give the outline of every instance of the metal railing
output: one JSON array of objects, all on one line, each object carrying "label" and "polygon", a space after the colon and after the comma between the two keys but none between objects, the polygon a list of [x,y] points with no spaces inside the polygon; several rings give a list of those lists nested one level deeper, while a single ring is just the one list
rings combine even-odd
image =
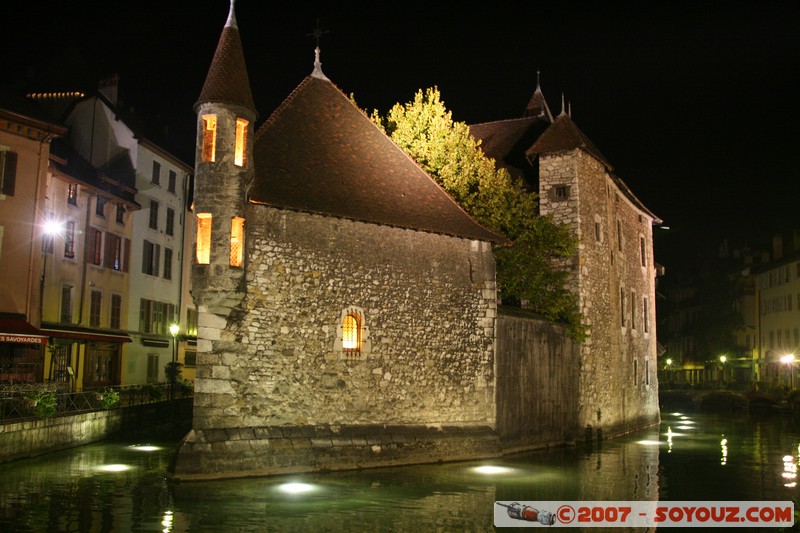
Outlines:
[{"label": "metal railing", "polygon": [[[57,399],[54,417],[65,416],[94,411],[162,402],[170,400],[170,386],[169,382],[155,384],[107,387],[77,392],[54,390]],[[42,385],[15,384],[0,386],[0,424],[12,423],[43,418],[35,413],[36,404],[28,397],[31,391],[43,389]],[[173,392],[175,398],[183,398],[193,396],[193,390],[184,384],[177,382]],[[119,393],[119,402],[109,407],[105,407],[102,397],[109,389]]]}]

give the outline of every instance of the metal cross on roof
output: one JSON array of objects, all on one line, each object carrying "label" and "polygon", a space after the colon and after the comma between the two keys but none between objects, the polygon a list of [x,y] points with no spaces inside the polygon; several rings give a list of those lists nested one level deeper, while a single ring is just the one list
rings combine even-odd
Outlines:
[{"label": "metal cross on roof", "polygon": [[316,46],[319,47],[319,45],[320,37],[324,34],[331,33],[327,30],[321,30],[320,27],[319,23],[319,19],[317,19],[317,22],[315,30],[311,33],[305,35],[316,39]]}]

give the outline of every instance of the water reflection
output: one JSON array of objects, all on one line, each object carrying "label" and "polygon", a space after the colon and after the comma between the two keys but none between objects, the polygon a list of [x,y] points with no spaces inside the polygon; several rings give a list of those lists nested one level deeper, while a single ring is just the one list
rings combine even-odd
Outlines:
[{"label": "water reflection", "polygon": [[103,444],[84,447],[35,459],[0,466],[0,530],[149,531],[176,532],[261,531],[492,531],[495,501],[618,500],[790,500],[795,494],[800,432],[791,417],[780,416],[763,419],[667,412],[660,427],[596,445],[550,450],[494,460],[324,474],[200,482],[170,482],[165,476],[176,443]]}]

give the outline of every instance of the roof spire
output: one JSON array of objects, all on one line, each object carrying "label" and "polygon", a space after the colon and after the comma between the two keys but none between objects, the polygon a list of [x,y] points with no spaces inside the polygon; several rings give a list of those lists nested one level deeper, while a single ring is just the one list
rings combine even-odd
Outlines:
[{"label": "roof spire", "polygon": [[565,97],[563,91],[561,94],[561,111],[558,116],[560,117],[562,116],[566,116],[567,114],[565,108]]},{"label": "roof spire", "polygon": [[230,0],[230,8],[228,18],[226,22],[225,27],[230,27],[238,29],[238,27],[235,15],[235,0]]},{"label": "roof spire", "polygon": [[552,122],[553,118],[549,108],[541,90],[540,81],[540,71],[538,68],[536,72],[537,77],[535,90],[525,110],[523,117],[539,117],[548,122]]},{"label": "roof spire", "polygon": [[330,32],[327,30],[321,30],[319,23],[319,19],[317,19],[316,27],[312,33],[307,34],[308,37],[315,38],[316,42],[314,68],[310,76],[328,80],[322,71],[320,57],[320,51],[319,42],[322,35]]}]

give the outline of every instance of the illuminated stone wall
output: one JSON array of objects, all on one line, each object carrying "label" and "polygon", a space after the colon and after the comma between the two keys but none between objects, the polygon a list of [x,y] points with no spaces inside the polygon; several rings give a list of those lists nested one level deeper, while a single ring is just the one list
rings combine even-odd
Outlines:
[{"label": "illuminated stone wall", "polygon": [[[248,237],[247,290],[242,309],[235,310],[228,319],[207,312],[200,315],[194,428],[217,428],[332,424],[353,425],[362,424],[493,425],[494,416],[494,337],[496,314],[494,261],[489,244],[433,234],[250,205],[247,217]],[[353,361],[341,350],[340,325],[343,309],[360,308],[364,317],[364,356]]]},{"label": "illuminated stone wall", "polygon": [[[623,193],[601,163],[581,149],[543,155],[540,160],[541,213],[553,215],[556,222],[571,225],[580,241],[579,251],[572,263],[572,288],[579,293],[581,311],[591,329],[587,340],[582,347],[581,362],[579,419],[583,425],[602,430],[607,437],[658,422],[658,388],[656,374],[655,274],[652,246],[652,217],[637,207]],[[555,193],[556,187],[569,186],[568,196],[562,200]],[[644,265],[641,256],[641,238],[645,244]]]}]

